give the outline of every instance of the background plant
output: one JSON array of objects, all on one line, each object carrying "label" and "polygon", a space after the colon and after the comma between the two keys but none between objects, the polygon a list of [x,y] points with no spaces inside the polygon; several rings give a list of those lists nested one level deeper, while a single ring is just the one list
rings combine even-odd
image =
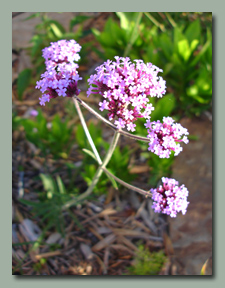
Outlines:
[{"label": "background plant", "polygon": [[134,262],[133,265],[128,268],[128,274],[131,275],[158,275],[163,266],[167,259],[163,251],[154,252],[150,252],[149,249],[144,247],[144,245],[139,245],[138,248],[139,250],[134,258]]},{"label": "background plant", "polygon": [[72,135],[73,127],[69,127],[68,123],[68,119],[62,120],[60,116],[56,114],[53,118],[51,122],[48,123],[46,118],[42,113],[41,109],[38,109],[38,115],[33,119],[26,118],[20,121],[23,126],[25,131],[27,140],[36,145],[36,147],[40,148],[45,158],[49,153],[56,159],[61,157],[63,158],[67,158],[69,154],[71,147],[73,143]]},{"label": "background plant", "polygon": [[75,215],[71,212],[69,208],[65,210],[62,209],[65,203],[66,203],[78,194],[78,190],[75,188],[69,192],[66,188],[62,181],[61,177],[58,174],[56,177],[56,182],[50,175],[40,174],[41,179],[43,184],[44,191],[38,193],[38,201],[31,201],[23,199],[20,199],[20,202],[31,207],[32,208],[31,212],[36,220],[39,220],[39,223],[43,225],[49,229],[54,229],[64,237],[65,236],[66,218],[70,218],[77,224],[80,229],[83,229],[82,225],[79,222]]},{"label": "background plant", "polygon": [[211,13],[193,13],[193,19],[187,21],[182,13],[161,13],[164,19],[156,19],[152,13],[141,13],[134,12],[130,13],[120,12],[115,13],[119,18],[119,23],[117,19],[109,18],[102,32],[92,29],[97,41],[100,43],[104,53],[97,54],[104,59],[113,59],[114,55],[118,55],[129,56],[132,60],[137,59],[142,59],[146,62],[150,61],[159,67],[164,67],[164,76],[167,83],[168,91],[172,91],[177,99],[175,109],[177,114],[181,112],[190,115],[199,115],[204,111],[210,108],[212,97],[212,29],[211,25],[212,17]]}]

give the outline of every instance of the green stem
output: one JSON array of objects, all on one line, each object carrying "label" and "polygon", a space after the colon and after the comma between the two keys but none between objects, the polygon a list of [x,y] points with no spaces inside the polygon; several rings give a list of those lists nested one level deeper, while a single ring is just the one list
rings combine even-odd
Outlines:
[{"label": "green stem", "polygon": [[109,121],[107,120],[98,113],[87,104],[83,101],[77,96],[74,96],[79,103],[91,113],[96,117],[102,121],[115,131],[119,131],[119,133],[127,137],[132,139],[141,141],[145,142],[149,142],[149,138],[144,137],[132,134],[122,130],[118,130],[118,128]]},{"label": "green stem", "polygon": [[146,12],[144,12],[144,13],[150,21],[154,23],[157,27],[161,29],[162,32],[165,32],[166,31],[164,25],[159,23],[150,13]]},{"label": "green stem", "polygon": [[142,18],[142,14],[144,13],[140,12],[139,11],[137,18],[135,22],[135,24],[134,28],[130,37],[130,39],[124,52],[124,55],[122,56],[127,57],[125,56],[129,55],[131,49],[138,36],[138,29],[140,22]]},{"label": "green stem", "polygon": [[118,131],[115,131],[113,138],[111,142],[110,147],[107,153],[104,158],[102,163],[98,168],[90,186],[89,186],[87,190],[75,199],[72,200],[66,203],[62,208],[63,210],[67,209],[71,206],[83,200],[91,194],[94,188],[98,182],[103,172],[103,170],[107,165],[111,158],[119,139],[120,135],[120,130],[116,130]]},{"label": "green stem", "polygon": [[94,153],[97,161],[100,166],[102,163],[102,161],[97,150],[90,134],[88,129],[84,118],[82,112],[78,103],[76,99],[74,98],[73,97],[74,104],[77,110],[78,114],[80,118],[81,123],[83,127],[85,133],[89,142]]},{"label": "green stem", "polygon": [[151,194],[150,192],[139,188],[129,184],[126,182],[117,177],[111,173],[105,168],[102,168],[106,174],[107,174],[117,181],[119,183],[126,187],[143,195],[146,197],[150,197],[152,196],[152,192]]},{"label": "green stem", "polygon": [[176,27],[177,25],[173,19],[170,15],[170,13],[166,12],[165,11],[166,16],[168,19],[168,20],[174,29]]}]

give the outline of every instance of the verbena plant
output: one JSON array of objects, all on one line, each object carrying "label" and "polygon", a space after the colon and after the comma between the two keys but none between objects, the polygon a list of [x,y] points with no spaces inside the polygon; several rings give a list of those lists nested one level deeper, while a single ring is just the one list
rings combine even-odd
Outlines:
[{"label": "verbena plant", "polygon": [[[175,217],[179,211],[185,214],[189,202],[187,201],[188,191],[184,185],[179,186],[179,183],[174,179],[162,177],[162,184],[157,188],[147,191],[131,185],[110,172],[107,166],[112,157],[118,143],[120,135],[148,143],[148,150],[156,155],[160,158],[170,158],[171,155],[177,156],[182,150],[180,142],[188,143],[188,131],[170,117],[163,117],[162,121],[150,121],[154,106],[149,102],[149,98],[155,97],[160,98],[166,93],[166,84],[162,77],[157,74],[163,71],[150,63],[145,64],[142,60],[135,60],[133,64],[129,57],[123,57],[115,56],[115,61],[108,60],[96,68],[96,74],[90,76],[88,80],[89,86],[87,93],[88,97],[93,94],[99,94],[102,98],[99,103],[99,111],[108,110],[108,120],[93,109],[85,102],[79,98],[80,89],[78,89],[80,77],[77,70],[79,66],[76,62],[80,59],[79,53],[82,47],[74,40],[61,40],[57,42],[52,42],[50,46],[43,49],[43,56],[45,60],[46,69],[45,73],[41,75],[41,80],[37,82],[36,88],[40,89],[43,94],[40,98],[40,104],[43,105],[51,99],[60,96],[72,98],[86,135],[92,149],[92,151],[86,151],[98,162],[98,167],[86,191],[66,204],[62,207],[67,208],[86,198],[92,193],[100,178],[103,172],[114,182],[118,182],[126,187],[135,191],[147,197],[152,197],[153,201],[152,209],[156,212],[160,212]],[[93,141],[80,108],[81,105],[111,128],[114,132],[109,148],[103,160],[101,158],[99,152]],[[137,120],[141,118],[145,119],[146,137],[132,134],[136,129]]]},{"label": "verbena plant", "polygon": [[[76,130],[76,134],[75,139],[78,144],[80,148],[84,152],[83,167],[84,171],[81,174],[88,185],[90,185],[95,174],[98,164],[96,161],[95,155],[89,150],[82,147],[86,147],[92,149],[88,141],[85,136],[85,133],[83,129],[82,125],[78,125]],[[136,175],[130,174],[127,168],[129,164],[130,160],[130,156],[132,152],[128,147],[121,148],[117,146],[115,149],[111,159],[108,165],[108,170],[112,173],[116,173],[120,175],[125,181],[128,181],[134,179]],[[109,143],[103,139],[102,134],[102,129],[92,123],[88,124],[88,129],[92,137],[93,141],[98,151],[107,151],[109,148]],[[103,174],[101,177],[101,181],[95,186],[94,190],[95,194],[99,194],[106,193],[105,187],[110,180],[107,174]],[[112,182],[114,188],[118,189],[117,185],[115,181]]]}]

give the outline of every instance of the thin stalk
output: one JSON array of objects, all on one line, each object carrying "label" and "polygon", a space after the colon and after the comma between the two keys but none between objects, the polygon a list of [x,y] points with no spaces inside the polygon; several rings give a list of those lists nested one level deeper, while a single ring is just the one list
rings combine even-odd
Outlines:
[{"label": "thin stalk", "polygon": [[146,12],[144,12],[144,13],[150,21],[154,23],[157,27],[161,29],[162,32],[165,32],[166,30],[163,24],[160,24],[150,13]]},{"label": "thin stalk", "polygon": [[132,134],[122,130],[118,130],[118,128],[109,121],[107,120],[98,113],[87,104],[83,101],[77,96],[74,96],[79,103],[91,113],[96,117],[102,121],[115,131],[119,131],[119,133],[127,137],[132,139],[141,141],[145,142],[149,142],[149,138],[144,137]]},{"label": "thin stalk", "polygon": [[174,29],[177,25],[176,23],[167,11],[166,13],[165,11],[166,16],[168,19],[168,20]]},{"label": "thin stalk", "polygon": [[82,112],[78,103],[76,99],[74,98],[73,97],[74,104],[77,110],[78,114],[80,118],[81,123],[83,127],[85,133],[89,142],[94,153],[97,161],[100,166],[102,163],[102,161],[97,150],[90,134],[88,129],[84,118]]},{"label": "thin stalk", "polygon": [[111,173],[105,168],[102,168],[106,174],[107,174],[117,181],[119,183],[126,187],[143,195],[146,197],[150,197],[152,196],[152,192],[151,194],[150,192],[139,188],[129,184],[126,182],[125,182]]},{"label": "thin stalk", "polygon": [[124,52],[124,55],[122,56],[126,57],[129,54],[132,47],[138,36],[138,29],[140,22],[142,18],[142,14],[144,13],[140,12],[139,12],[135,22],[135,24],[134,28],[130,37],[130,39]]},{"label": "thin stalk", "polygon": [[63,210],[67,209],[71,206],[78,202],[83,200],[91,194],[95,186],[98,182],[103,172],[103,170],[107,165],[111,158],[119,139],[120,135],[119,130],[117,130],[114,134],[113,138],[112,140],[108,151],[104,158],[102,163],[98,168],[90,186],[89,186],[87,190],[78,197],[66,203],[62,208]]}]

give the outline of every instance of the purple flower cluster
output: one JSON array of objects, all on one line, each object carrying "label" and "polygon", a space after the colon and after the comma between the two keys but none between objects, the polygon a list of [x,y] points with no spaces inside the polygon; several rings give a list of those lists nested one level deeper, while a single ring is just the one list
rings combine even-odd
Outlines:
[{"label": "purple flower cluster", "polygon": [[87,92],[87,97],[91,94],[99,94],[103,96],[104,100],[98,104],[101,111],[108,110],[109,121],[115,119],[115,124],[118,129],[126,127],[128,131],[135,131],[135,125],[133,122],[137,120],[137,118],[144,118],[149,119],[153,109],[152,104],[148,104],[149,100],[147,96],[156,97],[162,97],[165,93],[165,82],[162,78],[158,76],[158,73],[163,71],[150,63],[144,64],[142,60],[135,60],[135,64],[131,63],[129,57],[126,58],[115,56],[116,61],[113,62],[108,60],[100,66],[96,68],[97,74],[91,75],[88,81],[90,86]]},{"label": "purple flower cluster", "polygon": [[152,208],[153,208],[155,212],[161,212],[164,214],[170,215],[172,217],[176,217],[176,216],[178,212],[182,212],[183,216],[186,213],[189,202],[187,202],[187,197],[189,193],[187,189],[184,185],[178,186],[180,184],[174,179],[163,177],[162,176],[162,180],[163,184],[159,186],[159,187],[155,189],[151,189],[153,202]]},{"label": "purple flower cluster", "polygon": [[80,58],[80,57],[78,53],[79,51],[80,53],[81,47],[75,40],[66,41],[68,40],[61,40],[57,42],[52,42],[50,46],[43,49],[42,51],[42,55],[45,60],[45,62],[47,69],[57,66],[60,63],[66,62],[67,63],[74,63],[75,60],[77,62]]},{"label": "purple flower cluster", "polygon": [[52,42],[50,46],[43,49],[43,56],[45,59],[46,69],[45,73],[41,75],[41,80],[37,82],[36,88],[39,89],[43,93],[44,93],[40,99],[40,105],[45,105],[45,102],[49,102],[51,98],[56,98],[57,96],[70,97],[74,95],[78,95],[80,91],[77,87],[77,82],[82,79],[79,76],[77,69],[79,66],[73,61],[77,61],[81,58],[78,53],[81,49],[81,46],[74,40],[66,41],[68,40],[61,40],[57,42]]},{"label": "purple flower cluster", "polygon": [[36,117],[38,115],[38,111],[34,109],[30,111],[30,116]]},{"label": "purple flower cluster", "polygon": [[189,141],[187,136],[183,136],[189,134],[186,128],[184,128],[178,123],[174,123],[174,120],[170,117],[163,117],[163,124],[158,120],[156,123],[155,121],[151,122],[148,119],[146,124],[143,124],[148,128],[148,133],[147,137],[150,139],[149,146],[148,150],[149,150],[157,155],[161,158],[169,158],[172,150],[175,152],[176,157],[183,149],[178,142],[184,142],[186,145]]}]

